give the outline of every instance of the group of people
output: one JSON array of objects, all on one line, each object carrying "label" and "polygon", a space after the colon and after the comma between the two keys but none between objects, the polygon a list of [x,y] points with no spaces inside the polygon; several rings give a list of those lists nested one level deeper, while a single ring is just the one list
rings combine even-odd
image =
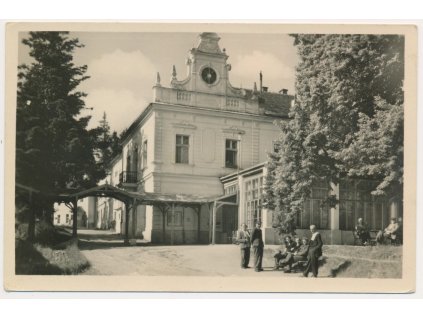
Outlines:
[{"label": "group of people", "polygon": [[[311,238],[309,239],[303,236],[302,241],[298,236],[293,240],[290,236],[286,236],[284,240],[284,246],[279,252],[274,255],[275,263],[274,269],[277,270],[280,268],[289,267],[284,271],[288,273],[291,272],[293,265],[301,261],[306,262],[305,271],[304,269],[303,274],[306,278],[311,271],[314,278],[318,276],[318,262],[319,258],[322,254],[322,248],[323,244],[320,233],[318,232],[315,225],[310,225]],[[258,221],[250,234],[246,224],[242,224],[241,229],[237,234],[237,242],[240,246],[241,254],[241,268],[249,268],[250,254],[250,249],[252,249],[254,257],[254,269],[257,273],[263,271],[262,263],[264,248],[264,244],[261,227],[261,223]]]},{"label": "group of people", "polygon": [[[376,242],[379,244],[383,244],[388,241],[392,242],[401,241],[402,235],[402,218],[398,218],[392,217],[388,226],[384,230],[380,230],[376,235]],[[370,231],[367,225],[362,218],[358,218],[357,223],[354,230],[356,236],[364,246],[369,245],[371,240]]]}]

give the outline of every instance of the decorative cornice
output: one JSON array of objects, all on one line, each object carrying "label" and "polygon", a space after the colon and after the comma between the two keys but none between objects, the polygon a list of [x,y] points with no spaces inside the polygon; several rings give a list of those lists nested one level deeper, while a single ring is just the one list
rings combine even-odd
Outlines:
[{"label": "decorative cornice", "polygon": [[198,127],[186,121],[182,121],[178,123],[172,123],[172,126],[178,128],[191,129],[195,129]]},{"label": "decorative cornice", "polygon": [[245,130],[240,129],[236,127],[229,127],[231,128],[226,128],[222,129],[222,132],[230,134],[234,134],[243,135],[246,133]]}]

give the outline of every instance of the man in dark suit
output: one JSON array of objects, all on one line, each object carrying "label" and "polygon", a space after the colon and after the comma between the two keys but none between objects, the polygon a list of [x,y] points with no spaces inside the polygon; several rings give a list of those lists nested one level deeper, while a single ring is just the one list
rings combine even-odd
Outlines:
[{"label": "man in dark suit", "polygon": [[308,277],[309,272],[312,271],[313,277],[317,277],[318,273],[318,262],[319,258],[322,254],[322,248],[323,244],[320,233],[317,230],[315,225],[311,225],[310,230],[312,235],[310,240],[309,243],[308,260],[305,271],[303,273],[304,277]]},{"label": "man in dark suit", "polygon": [[241,254],[241,268],[249,268],[248,263],[249,265],[250,253],[250,234],[245,223],[244,222],[241,226],[241,230],[238,231],[237,236],[237,242],[240,246]]},{"label": "man in dark suit", "polygon": [[252,246],[254,255],[254,261],[255,271],[258,272],[263,271],[262,265],[262,261],[264,248],[264,244],[262,236],[261,224],[260,222],[256,222],[256,226],[252,232],[251,237]]}]

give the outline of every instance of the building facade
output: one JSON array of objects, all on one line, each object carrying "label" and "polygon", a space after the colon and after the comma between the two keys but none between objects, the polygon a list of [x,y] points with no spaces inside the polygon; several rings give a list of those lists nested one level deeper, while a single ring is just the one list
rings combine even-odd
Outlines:
[{"label": "building facade", "polygon": [[[219,36],[214,33],[202,33],[199,37],[198,45],[190,50],[186,59],[187,77],[180,80],[174,67],[169,86],[162,85],[159,73],[153,89],[153,100],[128,129],[122,144],[122,153],[111,165],[111,173],[105,181],[128,191],[171,194],[186,194],[219,198],[224,194],[223,187],[219,177],[256,165],[266,160],[268,152],[273,151],[273,142],[278,138],[279,130],[273,121],[286,119],[293,97],[284,89],[277,93],[270,93],[260,80],[258,87],[254,82],[253,89],[234,88],[229,81],[231,65],[227,63],[228,55],[219,46]],[[173,218],[168,217],[158,206],[139,205],[130,223],[136,223],[134,236],[153,242],[168,242],[170,238],[163,235],[163,229],[172,227],[174,231],[174,243],[208,243],[210,239],[211,217],[212,206],[205,204],[199,208],[187,206],[177,206]],[[107,224],[114,220],[115,230],[124,233],[124,214],[120,213],[122,206],[113,199],[102,198],[97,200],[96,228],[107,228]],[[236,209],[227,207],[231,212],[226,223],[216,225],[216,242],[226,242],[233,231],[238,228]],[[196,234],[200,228],[200,235]]]},{"label": "building facade", "polygon": [[[187,76],[180,80],[174,66],[170,83],[167,87],[162,83],[159,73],[153,89],[153,100],[129,127],[122,141],[122,153],[110,163],[110,174],[103,182],[134,194],[161,194],[169,196],[191,196],[192,200],[182,204],[172,205],[170,214],[170,204],[133,204],[131,213],[125,213],[125,204],[115,199],[98,197],[95,201],[93,222],[96,228],[111,229],[117,232],[154,243],[190,244],[195,243],[229,243],[241,223],[246,223],[251,229],[257,220],[262,221],[266,244],[279,244],[279,238],[274,228],[274,215],[262,207],[263,184],[266,177],[265,163],[268,153],[274,151],[274,141],[278,139],[281,130],[275,125],[275,121],[288,120],[288,113],[294,97],[284,89],[272,93],[263,85],[261,73],[259,84],[254,83],[252,90],[233,87],[229,80],[231,65],[227,63],[228,55],[219,46],[219,36],[215,33],[201,33],[197,47],[191,49],[186,60]],[[381,229],[387,224],[389,215],[399,215],[398,206],[387,200],[374,201],[369,195],[369,182],[349,181],[340,184],[334,193],[341,203],[332,209],[321,204],[331,190],[325,185],[316,184],[302,214],[297,219],[297,231],[300,235],[308,231],[309,224],[316,224],[327,243],[338,244],[352,243],[352,230],[358,216],[362,216],[373,229]],[[201,202],[200,197],[208,197]]]},{"label": "building facade", "polygon": [[[296,217],[296,234],[301,237],[309,235],[309,227],[312,223],[317,226],[325,244],[354,244],[353,231],[358,218],[362,218],[371,230],[375,231],[385,228],[389,223],[390,218],[402,217],[402,206],[394,198],[382,197],[373,197],[370,193],[375,187],[375,181],[356,179],[346,179],[340,181],[339,185],[330,187],[326,182],[316,182],[312,188],[310,198],[305,202],[303,212]],[[267,173],[265,163],[263,163],[220,178],[224,186],[224,194],[237,196],[239,224],[246,223],[249,228],[253,227],[256,221],[262,221],[265,244],[279,244],[281,239],[277,231],[274,212],[262,207],[263,187]],[[335,207],[328,206],[324,201],[329,195],[335,195],[339,202]]]}]

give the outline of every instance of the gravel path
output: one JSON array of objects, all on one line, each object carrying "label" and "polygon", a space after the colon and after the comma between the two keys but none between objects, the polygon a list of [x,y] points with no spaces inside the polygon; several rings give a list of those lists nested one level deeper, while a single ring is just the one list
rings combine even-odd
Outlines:
[{"label": "gravel path", "polygon": [[[247,269],[240,268],[240,251],[238,245],[190,245],[168,246],[154,246],[138,242],[137,246],[124,246],[121,239],[107,231],[97,231],[81,230],[79,234],[81,252],[85,255],[91,264],[91,268],[82,274],[87,275],[156,275],[211,276],[259,276],[263,275],[278,276],[300,276],[301,273],[286,274],[281,271],[273,271],[273,251],[267,251],[263,263],[264,271],[257,273],[253,268]],[[253,261],[251,256],[250,267]]]},{"label": "gravel path", "polygon": [[[138,241],[136,246],[124,246],[122,238],[109,231],[79,230],[79,244],[81,251],[89,261],[92,266],[82,275],[104,275],[191,276],[245,276],[258,277],[262,276],[289,277],[302,277],[302,273],[285,273],[281,270],[273,271],[274,260],[273,255],[279,247],[267,245],[264,253],[263,264],[264,271],[257,273],[253,268],[245,269],[240,268],[240,250],[238,246],[229,244],[221,245],[191,245],[157,246]],[[353,277],[368,277],[368,273],[373,267],[377,273],[382,268],[398,266],[400,271],[401,259],[395,260],[375,258],[372,254],[376,251],[366,250],[351,246],[326,246],[324,250],[325,261],[319,270],[319,277],[332,277],[337,269],[343,267],[343,263],[348,262],[348,267],[353,266],[354,270]],[[365,272],[354,274],[357,266],[366,268]],[[253,266],[253,255],[251,255],[249,266]],[[348,254],[347,248],[351,248],[351,255]],[[386,277],[390,277],[394,274],[388,273]],[[388,250],[379,249],[380,253]],[[368,262],[373,264],[369,269]],[[374,272],[371,276],[378,276]]]}]

